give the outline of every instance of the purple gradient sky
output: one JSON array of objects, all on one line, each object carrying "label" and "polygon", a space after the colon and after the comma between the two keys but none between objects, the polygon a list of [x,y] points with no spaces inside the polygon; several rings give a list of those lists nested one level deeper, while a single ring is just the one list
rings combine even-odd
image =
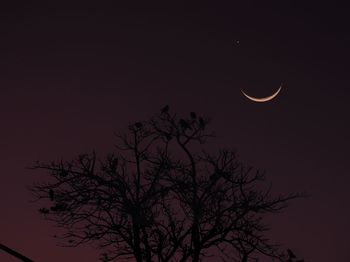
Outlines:
[{"label": "purple gradient sky", "polygon": [[[128,123],[148,118],[165,104],[169,104],[173,110],[182,113],[193,111],[212,117],[212,126],[218,137],[215,141],[222,146],[236,148],[243,161],[266,171],[277,192],[306,191],[313,197],[297,201],[284,213],[274,218],[272,235],[274,239],[290,247],[307,261],[330,262],[350,262],[349,243],[350,200],[349,153],[350,144],[349,99],[349,57],[348,8],[344,6],[296,5],[289,1],[259,4],[235,5],[235,1],[189,6],[176,2],[154,6],[118,6],[107,1],[102,4],[94,4],[50,6],[31,4],[2,7],[0,17],[0,157],[1,173],[0,196],[0,241],[39,262],[78,261],[97,261],[97,252],[90,248],[69,249],[57,247],[52,236],[56,229],[36,212],[37,205],[28,203],[31,197],[26,187],[38,178],[34,172],[24,169],[36,160],[69,159],[77,154],[95,149],[102,154],[113,150],[113,131],[123,131]],[[272,103],[258,104],[244,99],[239,90],[243,87],[250,95],[265,96],[277,89],[282,81],[285,87]],[[0,254],[0,261],[15,261],[4,254]]]}]

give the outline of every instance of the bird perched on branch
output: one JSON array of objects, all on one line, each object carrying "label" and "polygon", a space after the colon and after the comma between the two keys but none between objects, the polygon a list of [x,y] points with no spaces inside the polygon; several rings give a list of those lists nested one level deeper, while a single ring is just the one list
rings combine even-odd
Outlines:
[{"label": "bird perched on branch", "polygon": [[161,113],[164,114],[168,113],[170,108],[169,105],[164,106],[161,110]]},{"label": "bird perched on branch", "polygon": [[289,258],[293,258],[292,259],[296,258],[296,255],[289,249],[287,249],[287,251]]},{"label": "bird perched on branch", "polygon": [[46,208],[40,208],[38,211],[43,214],[49,214],[50,213],[48,209]]},{"label": "bird perched on branch", "polygon": [[143,124],[140,122],[136,122],[135,125],[135,127],[139,129],[143,127]]},{"label": "bird perched on branch", "polygon": [[191,129],[191,127],[188,122],[183,119],[181,119],[180,118],[179,123],[184,130],[187,129]]},{"label": "bird perched on branch", "polygon": [[199,118],[199,127],[202,129],[204,129],[206,124],[203,118]]}]

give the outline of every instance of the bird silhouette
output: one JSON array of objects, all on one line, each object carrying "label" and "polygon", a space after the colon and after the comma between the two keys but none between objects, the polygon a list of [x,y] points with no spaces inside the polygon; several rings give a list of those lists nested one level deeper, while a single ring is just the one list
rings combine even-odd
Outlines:
[{"label": "bird silhouette", "polygon": [[205,127],[205,122],[203,118],[199,118],[199,127],[202,129],[206,128]]},{"label": "bird silhouette", "polygon": [[190,124],[189,126],[188,122],[183,119],[181,119],[180,118],[179,123],[184,130],[187,129],[191,129]]},{"label": "bird silhouette", "polygon": [[162,115],[163,114],[168,113],[170,108],[169,105],[164,106],[161,110]]},{"label": "bird silhouette", "polygon": [[289,258],[293,258],[291,259],[296,258],[296,255],[289,249],[287,249],[287,251]]},{"label": "bird silhouette", "polygon": [[144,125],[140,122],[136,122],[135,125],[136,128],[141,129],[143,126]]},{"label": "bird silhouette", "polygon": [[49,212],[50,211],[46,208],[40,208],[38,211],[43,214],[48,214]]}]

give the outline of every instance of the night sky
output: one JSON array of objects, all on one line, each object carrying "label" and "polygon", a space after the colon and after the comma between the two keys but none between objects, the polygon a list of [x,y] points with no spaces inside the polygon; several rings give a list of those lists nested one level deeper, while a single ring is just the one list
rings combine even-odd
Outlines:
[{"label": "night sky", "polygon": [[[22,253],[36,261],[97,261],[98,253],[90,247],[74,248],[58,248],[52,236],[58,231],[37,212],[38,204],[30,204],[32,197],[28,189],[33,182],[43,178],[28,168],[37,160],[47,161],[63,158],[68,160],[81,153],[90,152],[94,149],[102,156],[114,149],[114,131],[125,131],[129,123],[146,120],[166,104],[175,112],[187,114],[192,111],[209,116],[212,120],[211,128],[215,131],[217,138],[213,140],[218,146],[235,148],[241,160],[265,171],[276,192],[308,192],[312,197],[294,201],[285,212],[271,219],[272,230],[271,237],[307,261],[330,262],[349,262],[350,181],[349,170],[350,131],[349,46],[349,8],[331,3],[326,5],[296,4],[292,1],[260,2],[242,5],[237,1],[214,1],[210,4],[189,5],[176,1],[163,1],[167,4],[118,6],[110,1],[92,4],[60,5],[19,4],[0,7],[0,159],[1,173],[0,196],[0,242]],[[271,95],[282,83],[283,87],[279,95],[269,103],[256,103],[248,100],[240,92],[241,88],[251,95],[259,97]],[[0,253],[0,261],[17,261],[4,254]]]}]

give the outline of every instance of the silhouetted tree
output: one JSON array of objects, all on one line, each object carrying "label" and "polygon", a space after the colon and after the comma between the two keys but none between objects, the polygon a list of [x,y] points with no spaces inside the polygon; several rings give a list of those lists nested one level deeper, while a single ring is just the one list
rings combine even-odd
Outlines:
[{"label": "silhouetted tree", "polygon": [[239,161],[232,150],[225,149],[210,154],[204,147],[208,138],[213,137],[212,133],[207,131],[208,119],[191,112],[187,118],[178,118],[176,114],[170,114],[169,106],[165,106],[160,113],[149,120],[130,125],[127,134],[117,134],[116,152],[99,161],[94,153],[81,155],[75,160],[66,162],[36,163],[33,169],[41,169],[50,174],[51,180],[33,185],[32,190],[38,200],[47,199],[47,205],[38,210],[49,220],[53,221],[64,230],[64,234],[58,237],[65,246],[77,246],[89,242],[98,243],[98,247],[104,250],[100,260],[110,261],[120,258],[132,258],[139,262],[144,261],[203,261],[208,256],[217,255],[216,261],[256,261],[261,255],[286,262],[288,258],[279,251],[278,246],[270,242],[263,234],[269,229],[263,222],[263,215],[278,212],[285,208],[290,200],[300,196],[296,194],[272,197],[269,189],[264,186],[264,174],[246,166]]}]

